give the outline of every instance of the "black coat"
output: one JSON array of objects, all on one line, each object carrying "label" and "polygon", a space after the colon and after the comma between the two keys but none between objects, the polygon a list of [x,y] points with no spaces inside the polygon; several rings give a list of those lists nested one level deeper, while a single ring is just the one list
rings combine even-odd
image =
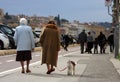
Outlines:
[{"label": "black coat", "polygon": [[114,34],[113,33],[109,35],[107,40],[108,42],[108,44],[114,44]]},{"label": "black coat", "polygon": [[70,41],[70,39],[68,35],[64,35],[63,38],[65,42],[65,43],[69,43]]},{"label": "black coat", "polygon": [[104,34],[100,34],[98,37],[98,40],[99,46],[102,46],[106,44],[106,38]]},{"label": "black coat", "polygon": [[78,40],[80,43],[88,41],[87,40],[87,34],[85,32],[81,32],[78,37]]}]

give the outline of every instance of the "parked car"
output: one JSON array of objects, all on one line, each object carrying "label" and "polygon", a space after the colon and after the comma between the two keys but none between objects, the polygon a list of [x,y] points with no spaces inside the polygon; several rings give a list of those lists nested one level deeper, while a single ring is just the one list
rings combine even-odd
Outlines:
[{"label": "parked car", "polygon": [[10,27],[6,25],[0,24],[0,29],[6,36],[7,34],[7,36],[9,39],[9,47],[13,49],[15,49],[16,48],[15,43],[13,38],[15,31]]},{"label": "parked car", "polygon": [[9,39],[1,30],[0,32],[0,50],[7,49],[9,48]]},{"label": "parked car", "polygon": [[[11,49],[15,49],[16,48],[13,36],[14,36],[15,30],[14,28],[14,31],[11,27],[4,25],[0,25],[0,30],[6,34],[8,36],[10,44],[9,46]],[[35,46],[38,46],[39,42],[39,38],[40,39],[38,35],[33,31],[35,42]]]},{"label": "parked car", "polygon": [[33,32],[35,43],[36,48],[38,45],[39,47],[39,43],[40,39],[39,35],[37,35],[33,30]]},{"label": "parked car", "polygon": [[34,32],[35,32],[39,37],[42,31],[40,28],[35,28]]}]

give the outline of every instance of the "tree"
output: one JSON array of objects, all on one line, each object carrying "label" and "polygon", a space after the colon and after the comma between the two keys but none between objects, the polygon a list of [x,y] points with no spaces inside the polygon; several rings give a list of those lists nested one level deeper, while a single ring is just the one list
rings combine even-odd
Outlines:
[{"label": "tree", "polygon": [[58,26],[61,26],[61,23],[59,13],[58,16],[57,15],[54,19],[57,23]]},{"label": "tree", "polygon": [[5,19],[11,19],[11,17],[8,13],[7,11],[6,14],[4,16]]},{"label": "tree", "polygon": [[70,22],[66,19],[61,19],[61,23]]}]

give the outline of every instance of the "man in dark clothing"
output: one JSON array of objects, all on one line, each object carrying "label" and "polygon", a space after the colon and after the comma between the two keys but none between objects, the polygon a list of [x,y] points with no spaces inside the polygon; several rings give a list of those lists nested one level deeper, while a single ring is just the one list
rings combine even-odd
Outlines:
[{"label": "man in dark clothing", "polygon": [[63,36],[64,42],[64,48],[67,52],[68,51],[67,47],[69,46],[70,39],[68,35],[67,34]]},{"label": "man in dark clothing", "polygon": [[86,43],[87,39],[87,33],[86,35],[85,30],[84,30],[79,34],[78,38],[81,48],[81,53],[84,53],[84,44]]},{"label": "man in dark clothing", "polygon": [[101,54],[106,52],[105,51],[106,38],[105,36],[101,31],[99,37],[98,35],[98,39],[99,43],[98,41],[100,48],[100,52]]},{"label": "man in dark clothing", "polygon": [[110,52],[113,52],[114,48],[114,35],[112,30],[111,33],[109,35],[107,40],[110,47]]}]

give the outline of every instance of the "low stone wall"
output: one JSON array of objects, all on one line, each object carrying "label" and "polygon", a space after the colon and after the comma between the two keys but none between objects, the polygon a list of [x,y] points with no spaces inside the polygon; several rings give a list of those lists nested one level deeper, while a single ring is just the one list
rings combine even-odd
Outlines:
[{"label": "low stone wall", "polygon": [[8,50],[0,50],[0,56],[4,55],[15,54],[16,52],[16,50],[12,49]]}]

